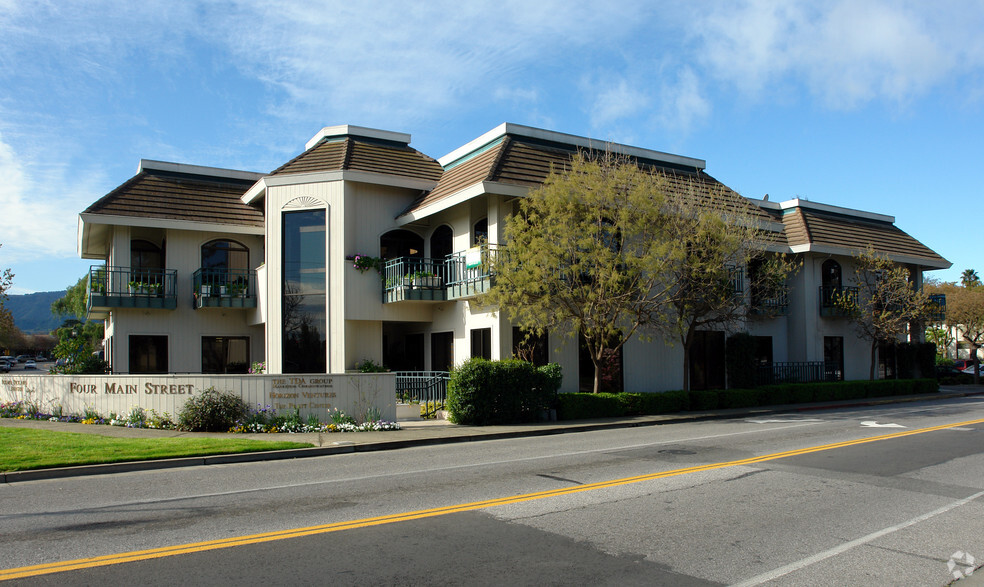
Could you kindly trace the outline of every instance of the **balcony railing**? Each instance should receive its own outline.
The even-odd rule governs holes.
[[[445,371],[409,371],[401,372],[397,371],[396,376],[396,389],[397,401],[404,403],[418,403],[425,407],[421,414],[429,416],[438,410],[444,409],[447,395],[447,384],[449,380],[449,373]]]
[[[929,294],[929,310],[927,316],[927,321],[935,323],[943,323],[946,319],[946,298],[945,294]]]
[[[177,308],[176,297],[176,270],[133,269],[128,267],[102,266],[91,266],[89,277],[89,296],[87,308],[90,315],[103,315],[112,308],[134,308],[173,309]]]
[[[788,315],[789,301],[788,292],[784,291],[772,297],[762,297],[753,290],[751,300],[751,313],[756,315],[777,316]]]
[[[196,309],[213,307],[226,308],[255,308],[257,304],[256,287],[256,272],[252,270],[208,269],[203,268],[196,271],[193,275],[193,307]]]
[[[484,244],[463,252],[455,253],[449,256],[446,262],[447,266],[447,299],[469,298],[487,291],[494,284],[495,268],[501,250],[497,244]]]
[[[819,291],[820,316],[846,316],[850,313],[839,302],[843,300],[853,305],[857,305],[859,297],[859,291],[858,287],[827,286],[820,286]]]
[[[744,293],[744,270],[740,267],[728,266],[728,284],[729,292],[737,296],[742,296]]]
[[[386,261],[383,273],[383,302],[387,303],[412,300],[421,301],[443,301],[447,300],[446,284],[447,280],[447,264],[445,259],[439,259],[408,257],[402,257]]]

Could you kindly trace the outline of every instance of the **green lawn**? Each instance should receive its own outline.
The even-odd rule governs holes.
[[[238,438],[118,438],[99,435],[61,432],[24,428],[0,427],[0,471],[4,472],[77,465],[236,453],[253,452],[312,447],[307,443],[276,441],[260,441]]]

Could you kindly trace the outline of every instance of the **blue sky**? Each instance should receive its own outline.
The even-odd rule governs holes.
[[[436,158],[506,121],[706,159],[708,172],[743,195],[781,200],[797,198],[894,215],[897,225],[953,262],[953,268],[930,275],[954,281],[966,267],[984,271],[980,258],[981,190],[977,176],[984,145],[984,4],[978,1],[700,1],[661,2],[550,0],[387,2],[239,1],[43,2],[0,0],[0,265],[15,271],[13,294],[63,289],[85,274],[90,263],[76,257],[77,213],[136,173],[139,158],[266,172],[289,160],[324,125],[351,124],[411,133],[414,147]]]

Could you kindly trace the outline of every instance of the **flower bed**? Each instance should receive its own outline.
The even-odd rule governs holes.
[[[279,415],[271,406],[258,406],[230,429],[229,433],[325,433],[400,430],[400,424],[374,418],[371,409],[362,423],[336,409],[331,413],[330,422],[323,422],[313,416],[303,422],[297,411]],[[168,413],[159,414],[153,409],[148,411],[138,407],[133,408],[129,414],[110,414],[108,418],[88,409],[84,414],[63,414],[59,406],[48,412],[43,410],[37,405],[21,401],[0,403],[0,417],[17,419],[118,426],[132,428],[167,429],[178,429],[177,425]]]

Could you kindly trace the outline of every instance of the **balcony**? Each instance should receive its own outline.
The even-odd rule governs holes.
[[[447,278],[447,262],[443,259],[437,259],[410,257],[402,257],[386,261],[383,273],[383,303],[389,303],[411,301],[439,302],[448,300],[446,286]]]
[[[945,322],[946,318],[946,298],[945,294],[930,294],[929,299],[927,315],[927,321],[933,323],[941,324]]]
[[[206,308],[255,308],[257,304],[256,287],[256,272],[251,270],[207,269],[202,268],[193,274],[193,306],[196,310]]]
[[[161,270],[133,269],[126,267],[94,266],[90,268],[87,310],[89,317],[94,319],[105,318],[113,308],[141,308],[173,310],[177,308],[176,296],[176,270]]]
[[[851,314],[842,304],[841,299],[847,303],[856,306],[859,301],[859,291],[858,287],[825,286],[820,286],[819,291],[820,316],[831,317],[845,317]]]
[[[501,249],[496,244],[485,244],[465,251],[453,254],[447,258],[447,299],[451,300],[471,298],[488,291],[494,283],[495,273],[495,266],[500,254]]]
[[[784,316],[788,314],[789,302],[787,290],[770,297],[763,297],[757,292],[753,291],[751,297],[750,313],[754,315],[769,316]]]

